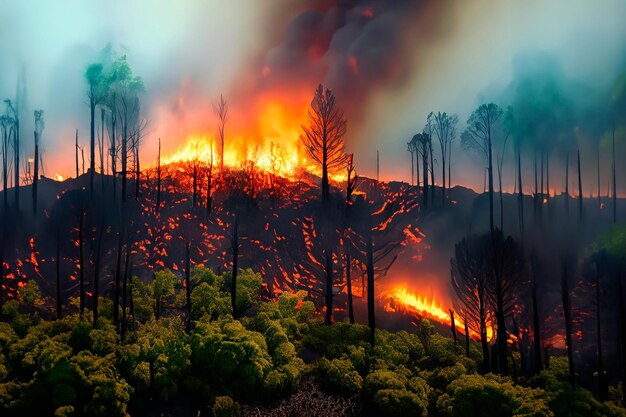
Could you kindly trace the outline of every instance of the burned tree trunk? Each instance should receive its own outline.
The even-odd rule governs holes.
[[[93,293],[93,321],[94,327],[97,323],[98,319],[99,289],[100,271],[100,267],[102,247],[102,242],[104,225],[102,221],[101,221],[98,227],[97,237],[96,242],[96,249],[94,263],[94,270]]]
[[[104,178],[105,173],[104,150],[104,141],[105,119],[105,109],[101,107],[101,133],[100,137],[99,156],[100,160],[101,180],[101,189],[104,194],[105,185]]]
[[[454,343],[456,346],[457,342],[457,336],[455,320],[454,311],[455,310],[449,309],[450,320],[451,326],[451,330],[453,337]]]
[[[56,265],[56,319],[58,320],[62,319],[62,303],[61,272],[60,265],[61,267],[60,245],[61,245],[60,238],[60,228],[61,227],[57,226],[56,235],[56,259],[55,257]]]
[[[78,233],[79,255],[79,302],[80,318],[82,319],[84,315],[85,303],[85,296],[84,273],[84,262],[83,239],[84,217],[84,211],[81,211],[79,221]]]
[[[121,340],[124,341],[125,339],[127,328],[127,294],[129,274],[130,246],[128,243],[125,248],[125,263],[123,279],[122,290],[122,309],[121,332]]]
[[[615,125],[613,125],[612,136],[612,200],[613,204],[612,205],[613,223],[617,223],[616,210],[617,204],[616,181],[616,169],[615,146]]]
[[[566,214],[569,215],[569,202],[570,198],[569,191],[569,152],[566,153],[565,172],[565,206]]]
[[[605,401],[607,395],[606,376],[604,367],[602,343],[601,322],[601,314],[600,277],[601,275],[599,270],[596,277],[595,288],[596,320],[597,353],[597,365],[598,379],[599,397],[601,401]]]
[[[191,301],[191,292],[190,269],[190,244],[188,240],[185,245],[185,279],[186,301],[186,308],[189,315],[189,319],[191,319],[192,306]]]
[[[466,356],[470,358],[470,340],[468,324],[467,319],[467,312],[465,312],[464,323],[465,340],[465,344]]]
[[[115,280],[114,284],[113,307],[113,322],[116,330],[119,330],[119,303],[120,295],[121,273],[122,252],[123,248],[124,230],[124,216],[122,213],[121,225],[121,229],[118,234],[118,241],[116,255],[116,259]]]
[[[159,137],[158,144],[158,149],[157,170],[157,189],[156,208],[157,212],[159,210],[161,203],[161,140]]]
[[[522,175],[521,154],[521,150],[518,144],[517,154],[518,174],[518,210],[520,233],[520,237],[524,238],[523,237],[524,233],[524,211],[523,196]]]
[[[333,320],[333,300],[334,296],[333,291],[334,282],[333,271],[332,251],[327,247],[324,251],[324,255],[325,263],[324,261],[325,275],[325,324],[328,325],[332,324]]]
[[[582,180],[581,165],[580,154],[580,150],[579,148],[577,154],[578,176],[578,193],[579,217],[580,221],[584,220],[583,219],[583,201]]]
[[[533,335],[535,363],[535,369],[536,373],[540,373],[543,368],[541,338],[540,324],[538,303],[536,273],[534,264],[531,260],[532,264],[533,280],[532,284],[533,320]]]
[[[567,266],[563,262],[562,269],[561,289],[562,295],[562,301],[565,324],[566,335],[567,355],[568,359],[569,379],[570,385],[575,389],[575,373],[573,357],[572,334],[572,325],[571,310],[569,294],[569,287]]]
[[[237,302],[236,304],[237,288],[238,260],[239,252],[238,222],[237,215],[235,215],[234,223],[233,228],[233,235],[231,244],[233,261],[232,269],[231,282],[231,289],[230,287],[231,296],[232,314],[234,319],[238,319]]]
[[[76,129],[75,136],[75,164],[76,178],[78,178],[80,174],[79,173],[79,155],[78,157],[79,149],[78,130],[79,129]]]
[[[348,296],[348,311],[350,325],[355,323],[354,313],[353,300],[352,286],[351,275],[351,257],[350,253],[346,253],[346,277]]]
[[[366,234],[366,259],[367,281],[367,299],[368,319],[368,323],[370,330],[370,342],[373,347],[375,344],[375,330],[376,326],[375,321],[375,296],[374,279],[375,277],[373,251],[373,240],[371,227],[368,227]]]

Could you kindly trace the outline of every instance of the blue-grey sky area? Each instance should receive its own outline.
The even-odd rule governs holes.
[[[550,118],[557,120],[524,136],[527,143],[547,142],[555,162],[563,158],[563,149],[578,145],[590,156],[600,142],[602,173],[608,180],[607,136],[610,130],[607,116],[619,78],[626,70],[626,2],[620,0],[490,1],[332,0],[187,0],[175,2],[160,0],[109,1],[61,0],[0,0],[0,97],[14,97],[19,73],[26,79],[24,131],[32,132],[32,110],[43,108],[46,122],[43,138],[46,175],[72,174],[74,132],[77,127],[86,142],[89,123],[84,69],[109,42],[118,55],[126,54],[135,72],[143,78],[146,92],[142,99],[142,112],[149,121],[143,152],[144,165],[153,163],[158,136],[163,138],[165,151],[176,149],[179,139],[168,137],[190,120],[197,121],[198,111],[186,118],[180,105],[181,96],[206,97],[207,104],[222,92],[232,99],[233,108],[246,106],[246,93],[283,81],[287,90],[323,81],[336,89],[347,110],[349,128],[346,150],[354,153],[360,174],[375,175],[376,152],[379,148],[382,179],[410,180],[410,157],[405,143],[423,128],[429,111],[457,113],[460,120],[452,157],[452,181],[482,189],[484,164],[477,155],[461,148],[459,137],[472,110],[484,102],[495,102],[504,107],[524,100],[546,105],[542,95],[552,88],[558,90],[554,105],[568,110]],[[623,160],[626,114],[618,112],[617,133]],[[595,172],[596,157],[584,158],[583,169]],[[513,190],[513,163],[504,181],[505,188]],[[255,80],[265,67],[272,72],[272,81]],[[209,125],[213,123],[210,105],[203,111]],[[590,178],[584,189],[594,191],[595,178]],[[626,167],[620,167],[620,177],[626,176]],[[534,91],[532,98],[525,97],[529,89]],[[30,135],[24,152],[29,153]]]

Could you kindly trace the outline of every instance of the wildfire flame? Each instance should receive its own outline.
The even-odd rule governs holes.
[[[405,314],[415,315],[419,317],[427,318],[449,326],[450,324],[450,315],[449,310],[444,307],[443,303],[439,302],[433,297],[430,298],[424,295],[415,293],[410,290],[404,285],[393,288],[382,295],[388,298],[388,302],[384,306],[385,311],[390,312],[397,312]],[[460,332],[464,332],[464,324],[461,316],[455,312],[455,326]],[[493,328],[488,323],[487,328],[487,339],[491,342],[493,335]],[[480,338],[480,335],[469,328],[470,337],[476,340]]]
[[[321,168],[310,159],[308,151],[302,144],[300,138],[303,133],[302,126],[308,124],[307,107],[297,108],[287,105],[279,100],[270,100],[261,106],[259,110],[247,117],[255,120],[253,128],[246,126],[251,121],[239,122],[237,118],[227,124],[224,145],[223,165],[232,169],[240,169],[248,161],[253,162],[256,169],[284,177],[294,178],[301,169],[321,176]],[[213,133],[196,133],[188,136],[183,144],[172,153],[162,158],[162,164],[197,161],[207,164],[213,161],[214,166],[220,166],[221,150],[220,138]],[[347,174],[339,172],[329,176],[336,181],[344,181]]]

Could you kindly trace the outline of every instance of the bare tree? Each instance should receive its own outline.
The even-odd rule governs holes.
[[[489,198],[490,216],[490,231],[494,232],[493,193],[494,193],[493,174],[492,141],[493,142],[495,133],[494,128],[503,113],[502,109],[494,103],[480,105],[471,115],[467,122],[467,128],[461,138],[464,147],[474,149],[483,155],[487,161],[488,167]]]
[[[451,262],[451,282],[465,316],[465,323],[472,330],[480,335],[483,358],[483,371],[488,372],[490,368],[489,351],[489,345],[487,333],[487,328],[492,316],[492,311],[488,302],[488,277],[485,253],[488,249],[488,243],[483,238],[474,235],[464,238],[455,245],[455,255]]]
[[[36,215],[37,211],[37,188],[39,176],[39,144],[42,132],[44,127],[43,112],[42,110],[36,110],[34,113],[35,121],[34,142],[35,146],[34,153],[34,172],[32,186],[32,194],[33,214]]]
[[[220,173],[222,173],[224,165],[224,153],[225,133],[225,129],[226,123],[228,119],[228,103],[221,94],[220,99],[214,106],[214,110],[218,118],[218,132],[220,140]]]
[[[428,116],[433,118],[433,130],[440,144],[442,167],[442,204],[445,204],[446,194],[446,163],[449,163],[448,158],[451,151],[451,146],[456,136],[456,126],[458,122],[458,116],[439,112],[435,114],[431,112],[432,113]]]
[[[10,172],[10,164],[9,149],[11,145],[11,139],[13,135],[14,121],[8,111],[0,117],[0,127],[2,135],[2,159],[3,169],[2,173],[3,179],[3,193],[4,207],[5,213],[8,208],[8,180]]]
[[[302,126],[305,135],[300,137],[302,142],[309,152],[311,158],[321,166],[322,172],[322,205],[326,207],[330,199],[329,173],[333,173],[345,167],[348,161],[348,156],[344,150],[344,138],[347,128],[347,123],[342,110],[337,105],[335,96],[330,89],[326,89],[320,84],[316,91],[308,113],[309,121],[309,126]]]
[[[345,208],[346,212],[346,226],[344,230],[344,247],[346,271],[346,279],[348,302],[348,306],[349,322],[353,325],[355,321],[354,316],[353,299],[351,270],[352,272],[352,243],[350,238],[351,216],[353,200],[352,199],[356,184],[357,176],[354,164],[353,154],[349,155],[347,170],[346,197],[346,204]]]
[[[16,100],[15,106],[10,99],[6,99],[5,102],[8,108],[8,112],[13,122],[13,139],[14,161],[13,165],[14,181],[15,210],[19,212],[19,196],[20,180],[19,173],[20,151],[20,135],[19,106]]]

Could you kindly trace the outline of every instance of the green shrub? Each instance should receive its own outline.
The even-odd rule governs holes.
[[[241,417],[241,409],[240,405],[231,398],[227,396],[219,396],[215,399],[215,403],[212,409],[213,417]]]
[[[408,417],[412,416],[419,417],[427,417],[427,402],[425,403],[423,398],[414,393],[404,389],[381,389],[374,394],[373,402],[381,413],[386,416]]]
[[[318,364],[318,369],[329,387],[342,394],[347,395],[359,392],[363,385],[363,379],[354,368],[351,361],[346,357],[329,360],[325,358],[321,359]]]

